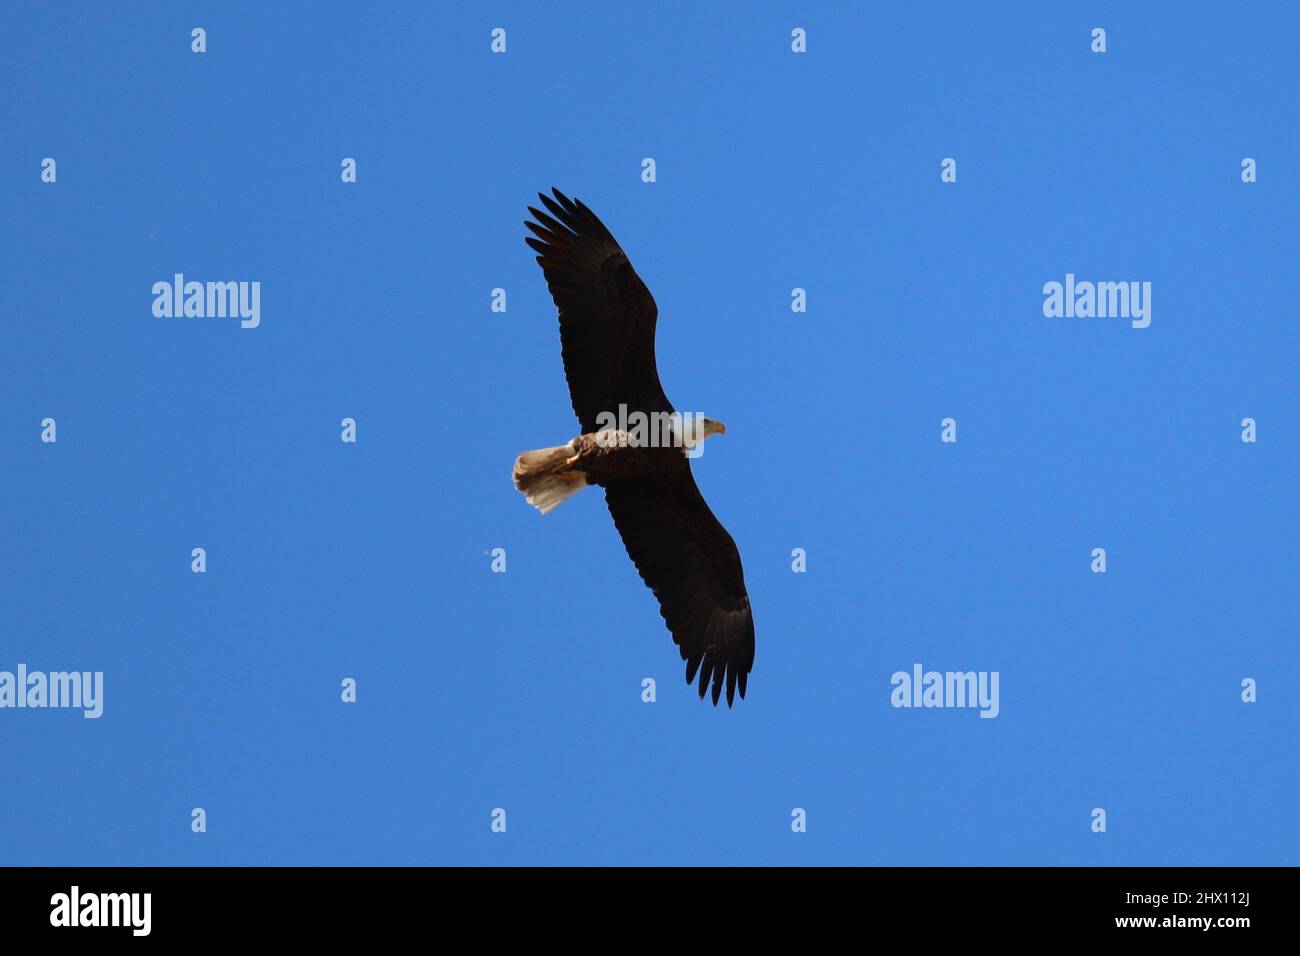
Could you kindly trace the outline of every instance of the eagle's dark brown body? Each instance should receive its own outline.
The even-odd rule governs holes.
[[[689,464],[682,447],[645,447],[638,445],[629,433],[620,431],[605,431],[578,436],[570,443],[576,452],[572,470],[582,472],[586,477],[588,484],[604,485],[613,481],[647,475],[689,471]]]

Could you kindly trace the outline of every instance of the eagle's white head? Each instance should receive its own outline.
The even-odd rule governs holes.
[[[682,444],[688,451],[701,443],[710,436],[725,434],[726,428],[722,422],[700,415],[690,415],[685,417],[682,426]]]

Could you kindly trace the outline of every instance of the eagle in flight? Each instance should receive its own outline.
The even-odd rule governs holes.
[[[538,194],[545,211],[529,206],[526,242],[534,249],[558,311],[563,361],[571,399],[582,433],[564,445],[523,452],[513,466],[514,485],[544,514],[588,485],[602,486],[612,519],[641,578],[657,597],[662,615],[686,665],[687,684],[698,677],[701,700],[709,689],[716,706],[724,686],[729,707],[737,689],[743,699],[755,652],[754,624],[736,543],[708,507],[693,478],[689,459],[707,436],[726,433],[722,423],[703,417],[677,414],[661,387],[655,360],[656,303],[607,227],[582,203],[553,189],[554,198]]]

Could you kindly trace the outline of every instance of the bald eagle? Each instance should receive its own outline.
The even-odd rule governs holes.
[[[546,212],[530,206],[525,241],[534,249],[558,311],[563,362],[572,404],[582,432],[564,445],[524,452],[514,462],[513,483],[544,515],[587,485],[602,486],[612,519],[641,578],[658,599],[662,616],[684,660],[687,685],[698,679],[701,700],[709,688],[715,706],[724,686],[729,707],[738,688],[743,699],[755,652],[754,624],[736,543],[708,507],[693,478],[689,459],[708,436],[725,434],[725,426],[709,418],[677,414],[661,387],[655,360],[656,303],[609,230],[582,202],[553,189],[554,197],[538,194]]]

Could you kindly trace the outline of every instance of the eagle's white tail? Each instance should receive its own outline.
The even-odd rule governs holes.
[[[565,445],[523,452],[516,460],[513,471],[513,477],[516,488],[525,495],[528,502],[536,507],[544,514],[549,512],[586,486],[587,482],[584,473],[564,470],[576,451],[570,442]]]

